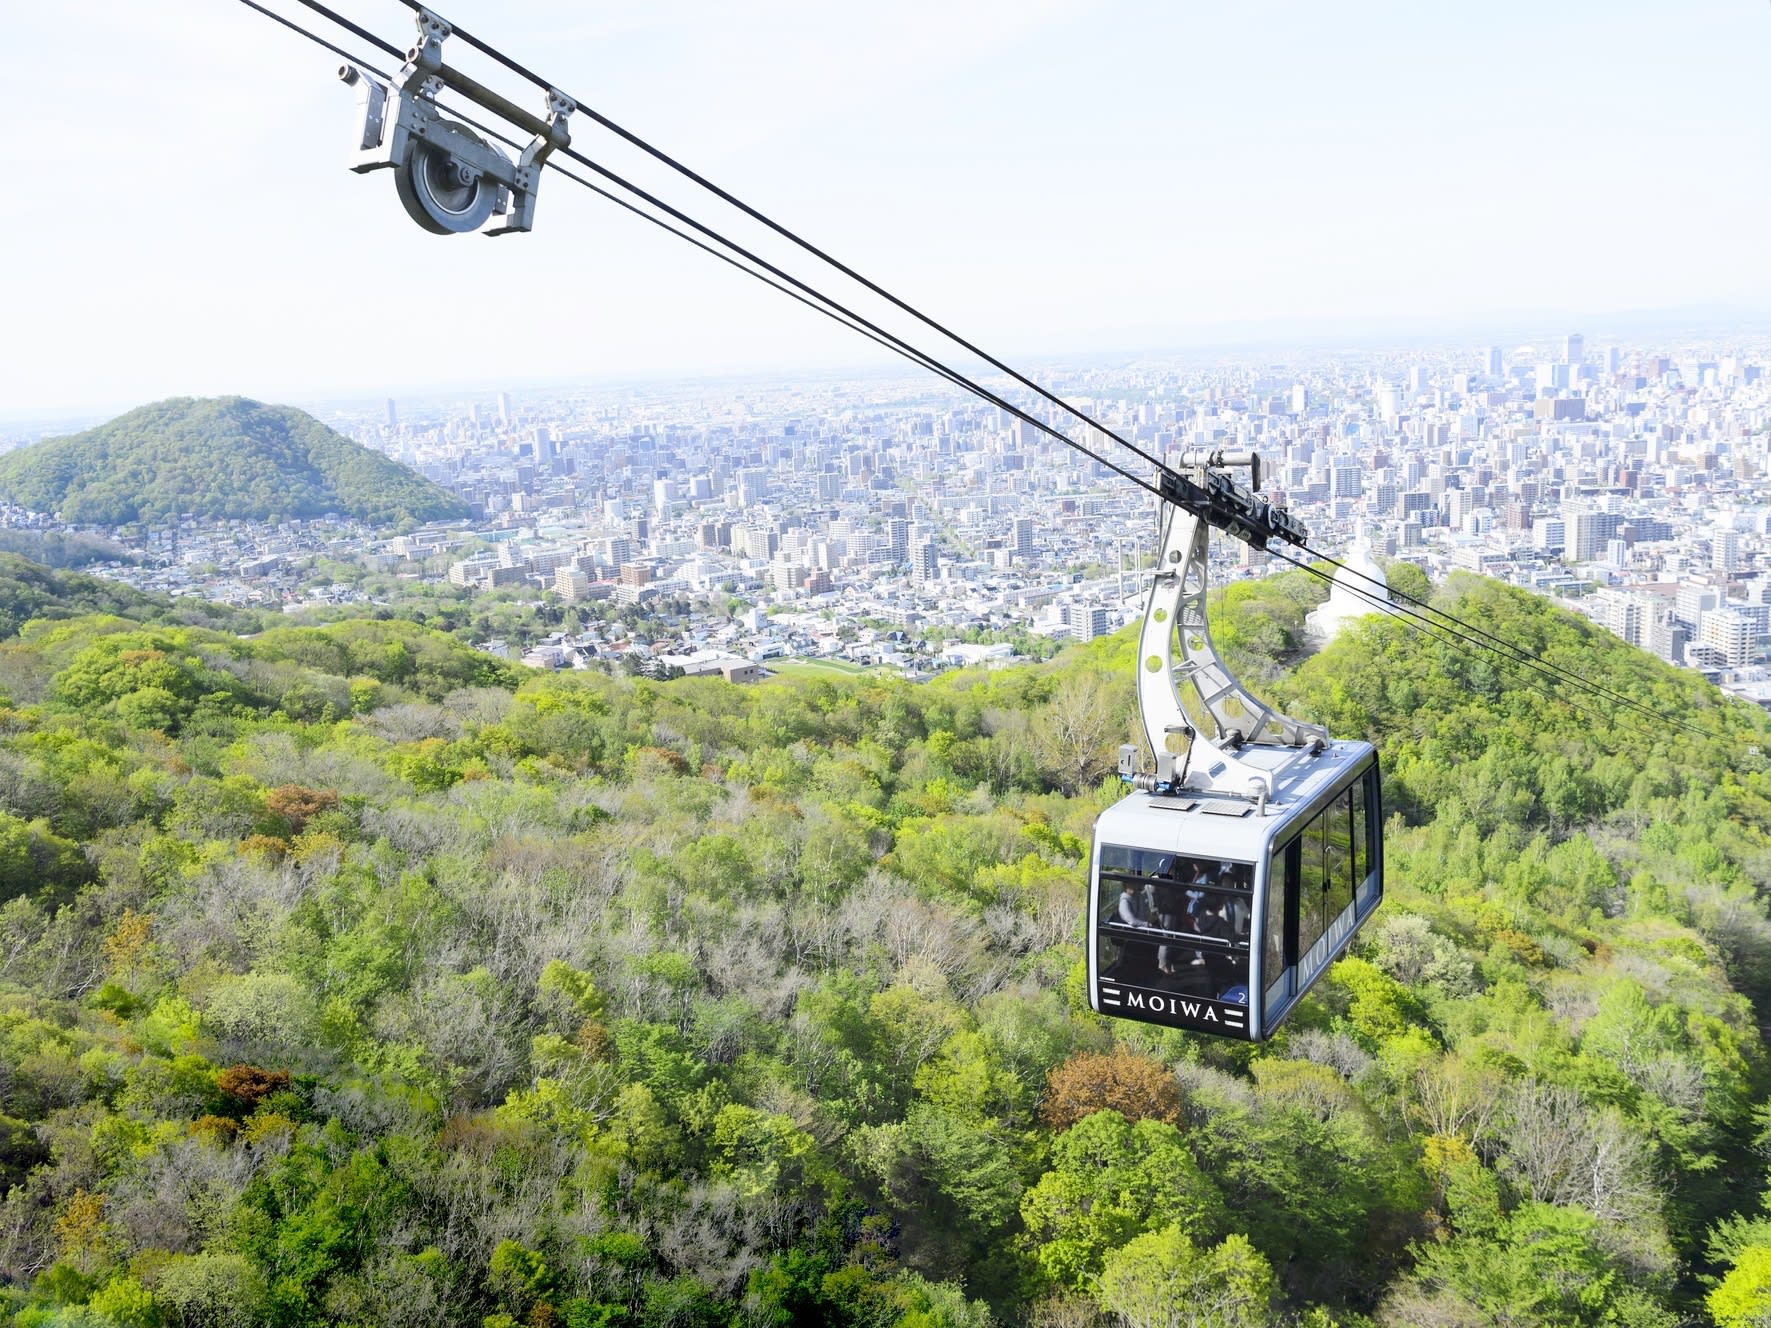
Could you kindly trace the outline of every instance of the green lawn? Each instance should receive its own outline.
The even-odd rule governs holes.
[[[832,674],[847,676],[856,676],[877,670],[870,667],[839,659],[819,659],[794,658],[790,659],[772,659],[764,662],[764,667],[772,673],[788,676],[812,676]]]

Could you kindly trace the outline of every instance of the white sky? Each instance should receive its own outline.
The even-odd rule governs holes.
[[[442,12],[988,346],[1010,356],[1197,342],[1215,335],[1561,320],[1572,328],[1616,311],[1721,306],[1755,317],[1771,311],[1771,7],[1762,0],[1307,4],[1300,0],[597,0],[452,0]],[[0,82],[14,115],[0,155],[12,202],[0,211],[0,420],[60,411],[98,414],[176,393],[238,392],[274,399],[644,374],[889,363],[882,352],[556,177],[544,184],[533,235],[430,237],[405,218],[388,173],[354,176],[343,165],[356,110],[330,56],[231,0],[0,0]],[[396,0],[334,0],[340,10],[404,47],[411,19]],[[584,122],[574,146],[654,185],[665,178]],[[536,94],[451,42],[450,57],[526,103]],[[313,27],[326,25],[290,0],[267,0]]]

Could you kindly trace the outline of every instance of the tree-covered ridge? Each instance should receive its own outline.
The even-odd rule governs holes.
[[[1374,619],[1267,686],[1301,712],[1380,739],[1391,776],[1390,896],[1377,920],[1274,1043],[1262,1049],[1094,1017],[1082,1001],[1080,907],[1092,815],[1119,793],[1100,779],[1133,721],[1128,637],[1069,652],[1052,665],[908,685],[870,680],[727,684],[527,675],[404,623],[353,622],[251,638],[95,617],[34,624],[0,653],[11,694],[0,720],[0,1266],[19,1324],[627,1324],[631,1325],[1592,1324],[1751,1323],[1771,1296],[1771,1215],[1763,1211],[1766,1067],[1758,1027],[1771,985],[1764,719],[1526,596],[1474,580],[1446,588],[1446,606],[1640,700],[1677,705],[1712,737],[1642,732],[1626,711],[1580,714]],[[1283,578],[1219,604],[1218,637],[1251,657],[1291,658],[1309,591]]]
[[[0,642],[14,637],[26,622],[76,617],[95,613],[117,615],[141,622],[204,625],[235,632],[252,632],[260,626],[259,615],[193,597],[173,599],[136,590],[116,582],[73,572],[53,570],[14,553],[0,552]]]
[[[43,441],[0,456],[0,497],[35,510],[56,513],[68,523],[112,526],[178,517],[272,521],[337,513],[379,525],[465,517],[467,509],[456,497],[390,458],[350,441],[296,408],[263,404],[237,396],[205,399],[177,398],[146,405],[83,433]]]

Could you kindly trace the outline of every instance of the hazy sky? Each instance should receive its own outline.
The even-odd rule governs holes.
[[[1565,319],[1702,304],[1771,311],[1771,6],[1760,0],[1476,4],[1150,0],[596,0],[453,0],[442,12],[990,347],[1015,355],[1197,340],[1218,333]],[[356,110],[330,56],[231,0],[75,0],[53,5],[1,0],[0,83],[15,114],[0,155],[13,202],[0,211],[0,417],[107,410],[177,393],[237,392],[275,398],[645,373],[884,363],[883,353],[557,177],[544,184],[533,235],[431,237],[405,218],[388,173],[354,176],[343,165]],[[395,0],[333,0],[337,8],[404,47],[411,18]],[[574,145],[655,185],[663,178],[585,122]],[[450,43],[450,57],[527,103],[536,94]],[[266,0],[312,26],[324,24],[292,0]]]

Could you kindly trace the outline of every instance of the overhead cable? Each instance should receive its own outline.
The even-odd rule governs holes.
[[[568,179],[931,372],[1138,485],[1161,501],[1169,501],[1161,483],[1153,483],[1093,450],[957,370],[568,145],[562,154],[713,242],[709,244],[550,159],[547,165]],[[1159,476],[1179,478],[1172,468],[1040,385],[609,118],[579,102],[579,109],[599,124],[884,299],[1156,468]],[[1435,617],[1390,604],[1390,609],[1529,670],[1695,733],[1703,731],[1558,665],[1533,658],[1519,646],[1413,596],[1384,588]],[[547,90],[554,85],[463,29],[452,27],[452,34],[517,75]],[[317,0],[297,2],[397,59],[405,54]],[[252,0],[240,2],[347,60],[354,56]],[[1374,579],[1307,545],[1304,551],[1375,586]],[[510,146],[519,147],[513,139],[448,107],[454,116]],[[1271,549],[1279,557],[1327,580],[1333,579],[1300,560]],[[416,0],[402,0],[411,9],[423,8]],[[364,63],[368,72],[388,76]]]
[[[592,191],[783,292],[918,365],[935,373],[1127,479],[1160,500],[1165,498],[1161,487],[1096,452],[965,375],[814,288],[569,146],[559,152],[756,265],[762,273],[734,260],[560,166],[551,157],[546,165]],[[290,20],[271,14],[279,23],[345,59],[355,58]],[[356,27],[316,0],[299,0],[303,5],[356,31]],[[449,108],[452,115],[514,147],[511,139]],[[763,276],[764,271],[805,293],[807,299]],[[254,0],[240,0],[258,12],[270,13]],[[365,63],[358,62],[367,72],[388,76]],[[378,46],[388,46],[374,38]]]
[[[1163,462],[1038,383],[872,280],[812,242],[581,100],[574,97],[578,112],[862,286],[987,363],[1034,393],[1095,429],[1152,465],[1166,469]],[[543,90],[554,90],[557,86],[462,28],[451,23],[451,35]],[[400,0],[415,13],[426,7],[419,0]],[[315,0],[300,0],[319,11],[325,8]]]
[[[1513,668],[1537,674],[1564,687],[1572,680],[1587,692],[1604,691],[1575,674],[1571,678],[1504,641],[1497,647],[1472,634],[1462,632],[1413,609],[1388,601],[1376,592],[1344,584],[1344,588],[1376,611],[1389,613],[1408,621],[1405,625],[1432,638],[1452,645],[1473,659],[1488,655]],[[1606,692],[1608,700],[1662,724],[1670,724],[1702,737],[1716,736],[1696,727],[1665,715],[1622,694]],[[1338,584],[1332,573],[1274,547],[1268,552],[1332,586]],[[1528,679],[1521,680],[1535,691],[1592,718],[1605,718],[1593,711]],[[1403,596],[1414,603],[1413,596]]]
[[[1315,549],[1305,549],[1310,555],[1392,596],[1398,597],[1426,612],[1455,625],[1462,632],[1486,643],[1485,648],[1507,654],[1537,670],[1550,673],[1616,704],[1630,707],[1661,721],[1677,725],[1695,733],[1711,736],[1699,727],[1688,724],[1562,665],[1532,654],[1519,645],[1413,595],[1395,588]]]
[[[1172,468],[1034,380],[1022,374],[939,321],[884,288],[841,260],[583,101],[575,99],[580,112],[619,137],[949,339],[1159,470],[1172,475]],[[546,91],[557,86],[472,33],[452,24],[450,33],[519,77]],[[1488,638],[1497,648],[1524,655],[1520,648],[1475,625],[1409,596],[1404,597],[1469,634]],[[1574,684],[1640,710],[1642,704],[1551,663],[1544,666]],[[568,149],[568,154],[638,194],[632,185]],[[769,269],[823,301],[842,308],[825,295],[773,268]],[[894,336],[893,341],[930,368],[939,364]],[[331,14],[319,0],[300,0],[318,11]],[[418,0],[400,0],[415,13],[425,7]],[[1308,551],[1339,568],[1345,565],[1313,549]],[[1083,451],[1075,441],[1046,428],[1048,433]],[[1105,464],[1112,465],[1092,452],[1085,453]],[[702,227],[672,210],[681,220]],[[1118,474],[1127,474],[1117,466],[1111,466]],[[1659,716],[1675,724],[1680,722],[1667,716]],[[720,241],[736,249],[728,239]]]

